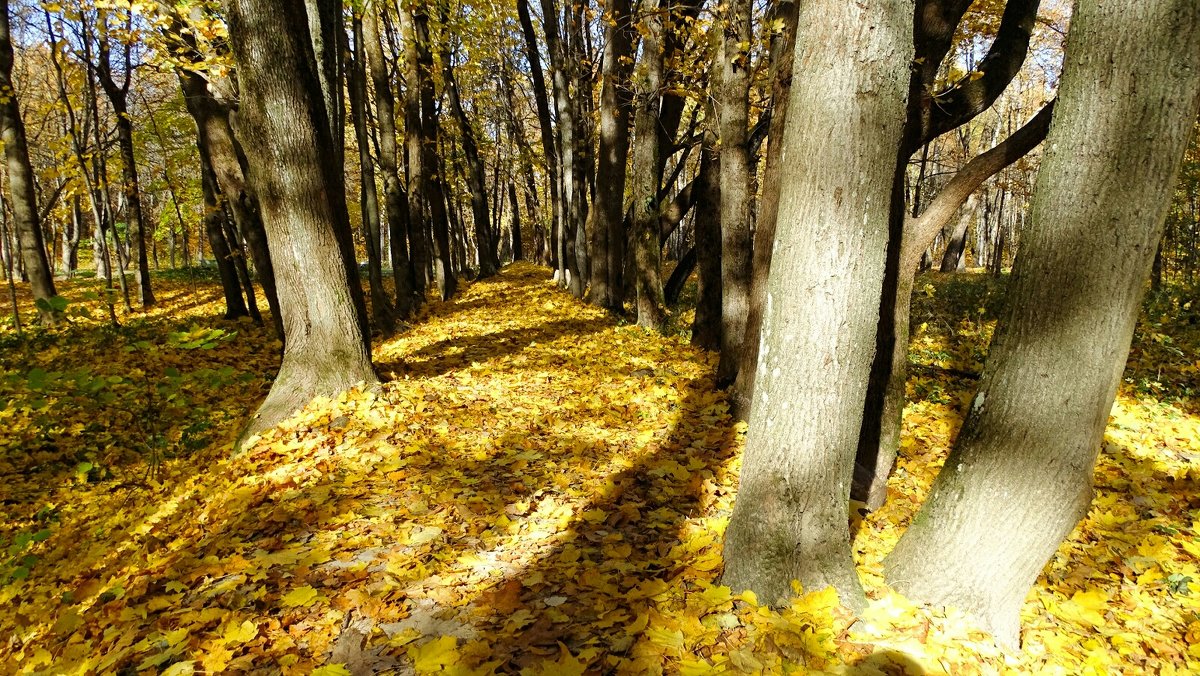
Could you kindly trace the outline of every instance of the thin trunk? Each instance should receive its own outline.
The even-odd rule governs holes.
[[[632,235],[635,266],[635,283],[638,325],[651,330],[661,330],[665,325],[667,314],[661,276],[660,205],[658,201],[659,179],[662,153],[659,123],[664,77],[663,38],[665,30],[658,0],[645,0],[643,30],[642,63],[634,80],[634,141],[631,173],[629,178],[634,224]]]
[[[550,108],[549,97],[542,68],[537,37],[529,9],[529,0],[517,0],[518,17],[522,28],[533,91],[533,96],[539,122],[539,127],[547,173],[548,191],[552,212],[549,230],[550,234],[545,243],[549,246],[551,264],[557,266],[557,232],[563,216],[562,201],[559,185],[559,176],[558,153]]]
[[[224,316],[228,319],[234,319],[250,314],[242,295],[242,288],[224,229],[225,214],[219,203],[218,192],[211,167],[201,150],[201,172],[204,207],[204,221],[205,231],[216,263],[224,294],[227,310]]]

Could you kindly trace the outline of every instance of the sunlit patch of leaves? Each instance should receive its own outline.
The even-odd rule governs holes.
[[[276,346],[265,329],[214,322],[218,310],[209,302],[180,314],[198,291],[177,295],[177,312],[152,315],[136,327],[60,339],[32,334],[40,349],[2,352],[8,411],[24,411],[39,396],[57,414],[84,425],[153,402],[165,422],[127,422],[89,431],[102,442],[55,431],[54,418],[22,418],[44,445],[27,457],[10,448],[4,454],[21,480],[0,490],[12,514],[0,541],[0,636],[0,672],[455,673],[937,673],[1193,671],[1200,667],[1197,474],[1200,432],[1187,399],[1152,400],[1131,386],[1122,393],[1098,467],[1094,508],[1046,569],[1024,609],[1025,650],[1006,656],[959,611],[919,608],[886,589],[879,564],[915,511],[958,430],[995,314],[928,309],[913,337],[914,360],[900,461],[885,508],[854,523],[856,554],[872,604],[861,618],[848,617],[829,592],[798,593],[788,608],[772,609],[720,585],[721,541],[735,492],[744,425],[734,425],[711,379],[714,359],[684,342],[618,324],[556,288],[542,269],[517,264],[497,278],[472,284],[453,302],[427,304],[411,329],[376,346],[375,361],[389,381],[382,388],[321,399],[232,458],[225,442],[264,391]],[[148,459],[121,459],[147,437],[168,440],[157,476],[141,481]],[[962,297],[961,307],[989,307],[969,284],[946,295],[937,280],[929,300]],[[73,415],[77,387],[114,394]],[[1189,346],[1194,335],[1166,320],[1157,331]],[[1139,334],[1140,359],[1158,343]]]

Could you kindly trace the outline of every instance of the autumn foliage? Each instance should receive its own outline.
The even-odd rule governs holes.
[[[1199,415],[1192,395],[1200,382],[1198,310],[1166,294],[1149,301],[1098,467],[1093,508],[1044,571],[1023,610],[1024,644],[1020,654],[1004,654],[959,614],[915,607],[884,587],[878,566],[918,507],[957,430],[987,346],[999,290],[992,282],[937,276],[918,293],[902,456],[885,508],[850,524],[871,607],[857,620],[842,613],[832,593],[798,594],[789,608],[771,610],[720,585],[722,535],[735,491],[743,426],[733,424],[712,380],[715,358],[672,338],[621,325],[555,287],[545,269],[519,263],[448,302],[427,305],[410,330],[376,346],[374,359],[387,384],[317,402],[231,457],[231,441],[269,386],[278,348],[268,329],[218,319],[219,290],[205,283],[162,282],[158,307],[118,328],[108,326],[93,282],[65,284],[70,324],[17,338],[0,330],[0,546],[0,671],[7,673],[512,673],[1038,673],[1193,672],[1200,668]]]

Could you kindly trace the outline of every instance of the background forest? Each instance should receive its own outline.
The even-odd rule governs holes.
[[[0,671],[18,673],[1002,673],[1186,673],[1200,669],[1200,414],[1200,307],[1200,7],[1190,0],[1042,0],[577,0],[227,0],[39,2],[0,0],[0,261],[8,300],[0,331]]]

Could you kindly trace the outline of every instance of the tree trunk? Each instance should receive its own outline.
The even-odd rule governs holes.
[[[965,263],[966,243],[971,223],[975,216],[977,209],[977,196],[973,194],[963,206],[958,222],[952,231],[940,265],[939,270],[944,273],[961,272],[965,270]]]
[[[576,228],[580,227],[578,197],[575,187],[577,167],[577,121],[569,84],[571,61],[565,38],[560,29],[558,18],[558,9],[554,0],[541,0],[545,38],[551,62],[553,100],[557,121],[560,174],[559,191],[562,203],[557,233],[559,282],[565,286],[571,285],[571,274],[578,276],[578,267],[574,257]]]
[[[387,216],[391,259],[395,289],[395,314],[400,319],[406,319],[411,313],[414,302],[415,276],[407,240],[408,222],[407,200],[399,170],[399,156],[397,142],[395,101],[392,90],[392,84],[383,52],[379,26],[379,13],[384,9],[377,0],[373,0],[366,8],[363,20],[363,39],[371,78],[374,85],[379,144],[378,162],[383,178],[385,212]]]
[[[219,203],[218,193],[209,163],[201,149],[201,174],[204,209],[204,227],[217,267],[226,303],[227,310],[224,316],[228,320],[249,315],[249,311],[243,298],[241,285],[224,229],[225,214]]]
[[[13,50],[10,34],[8,0],[0,0],[0,90],[7,94],[0,99],[0,137],[4,143],[13,222],[26,274],[29,279],[34,297],[38,302],[41,321],[48,325],[57,323],[61,315],[49,305],[51,299],[57,295],[47,256],[38,215],[35,188],[35,178],[29,158],[24,124],[12,80]]]
[[[137,271],[136,278],[140,303],[144,309],[155,304],[149,273],[149,260],[146,243],[146,224],[142,209],[140,188],[133,139],[132,121],[128,113],[127,98],[133,75],[130,65],[130,45],[124,46],[124,59],[126,67],[125,81],[119,87],[113,77],[105,14],[101,12],[99,20],[100,33],[96,72],[100,84],[109,100],[114,113],[119,149],[122,161],[122,191],[125,199],[130,231],[137,257]]]
[[[517,193],[514,179],[510,178],[508,182],[508,195],[509,207],[511,212],[510,221],[510,237],[512,253],[512,259],[514,262],[524,260],[523,249],[523,242],[521,228],[520,210],[517,198]]]
[[[446,210],[446,190],[437,154],[439,126],[433,78],[433,60],[430,44],[427,13],[424,5],[416,4],[411,9],[401,4],[401,15],[407,46],[408,72],[410,87],[409,97],[417,96],[419,123],[417,127],[407,126],[413,120],[413,111],[409,109],[405,128],[409,138],[411,180],[420,182],[424,206],[428,211],[434,246],[429,249],[433,257],[435,279],[442,300],[448,300],[456,293],[457,281],[451,260],[449,222]],[[421,212],[414,213],[414,205],[410,204],[410,223],[423,224],[427,222]],[[415,206],[420,209],[420,199]]]
[[[360,205],[363,233],[368,259],[368,273],[372,313],[376,326],[389,334],[395,327],[395,318],[388,295],[383,283],[380,213],[374,166],[370,151],[370,132],[368,128],[367,101],[367,70],[361,17],[356,16],[351,19],[354,38],[353,52],[347,63],[349,93],[352,121],[359,154],[360,176]]]
[[[244,432],[243,440],[293,414],[316,395],[330,396],[361,383],[377,382],[371,363],[364,301],[350,242],[344,187],[338,168],[309,40],[303,28],[307,24],[303,7],[286,0],[228,0],[225,4],[231,42],[237,63],[241,97],[238,128],[245,131],[251,174],[259,189],[264,225],[273,244],[271,255],[278,278],[286,345],[280,370],[267,397]]]
[[[746,331],[752,268],[751,204],[754,194],[748,144],[749,95],[752,65],[750,56],[752,8],[751,0],[733,0],[723,4],[724,12],[716,27],[723,30],[721,44],[713,70],[717,77],[714,94],[720,150],[721,315],[720,356],[716,378],[718,386],[724,387],[733,383],[736,376]]]
[[[608,4],[605,27],[606,45],[603,58],[602,85],[599,114],[599,146],[596,175],[596,197],[589,229],[592,267],[590,295],[591,302],[615,312],[620,312],[623,308],[621,272],[625,255],[624,200],[630,137],[629,130],[631,111],[630,78],[636,33],[632,18],[632,0],[614,0]]]
[[[917,217],[908,219],[902,241],[895,303],[888,319],[895,339],[887,351],[876,354],[872,369],[872,378],[866,399],[851,491],[852,499],[862,502],[872,511],[881,507],[886,499],[886,487],[899,449],[908,369],[911,299],[914,282],[923,253],[960,206],[971,198],[985,181],[1027,154],[1043,140],[1049,127],[1054,104],[1051,102],[1023,127],[998,145],[974,158],[957,173]]]
[[[483,279],[495,275],[499,268],[491,230],[485,170],[478,148],[474,130],[463,107],[457,82],[455,78],[449,42],[445,41],[441,56],[443,68],[443,79],[451,113],[459,128],[461,145],[468,169],[467,178],[471,195],[472,215],[479,262],[478,276]],[[444,3],[441,7],[443,26],[448,24]]]
[[[665,30],[658,0],[645,0],[645,14],[643,30],[642,63],[634,80],[634,138],[630,185],[633,214],[633,242],[638,326],[658,331],[664,327],[667,315],[661,273],[660,215],[661,209],[658,201],[659,173],[662,152],[659,131],[659,115],[664,77],[663,37]]]
[[[781,185],[783,140],[788,113],[799,2],[792,0],[779,0],[774,10],[781,24],[771,43],[772,114],[763,184],[763,190],[754,238],[751,287],[745,334],[736,378],[729,397],[732,414],[739,419],[748,419],[757,368],[760,334],[766,302],[766,290],[774,243]]]
[[[522,28],[533,91],[533,97],[538,115],[539,127],[547,173],[548,190],[552,213],[548,236],[544,242],[552,253],[548,258],[552,265],[557,265],[557,233],[562,217],[562,199],[560,193],[560,182],[558,164],[558,153],[550,110],[549,97],[542,68],[537,38],[529,9],[529,0],[517,0],[518,17]]]
[[[957,606],[977,616],[1005,645],[1017,645],[1020,608],[1038,573],[1089,507],[1093,467],[1125,363],[1144,288],[1170,200],[1171,186],[1200,103],[1200,78],[1180,76],[1200,72],[1200,6],[1191,0],[1154,0],[1133,4],[1112,0],[1096,0],[1077,4],[1057,107],[1033,200],[1031,218],[1012,276],[1007,307],[998,326],[978,392],[955,445],[926,502],[886,563],[887,575],[896,588],[920,601]]]
[[[693,189],[698,195],[694,220],[697,257],[699,271],[696,309],[692,327],[691,344],[703,349],[713,351],[721,349],[723,287],[722,262],[724,253],[722,245],[722,215],[723,188],[720,176],[723,159],[715,146],[716,136],[711,130],[705,133],[696,185]]]
[[[905,0],[865,4],[822,0],[801,3],[789,114],[784,143],[785,155],[805,160],[784,164],[775,250],[769,275],[759,363],[737,501],[725,538],[725,583],[736,589],[752,589],[764,603],[780,604],[792,596],[791,580],[796,579],[810,592],[832,586],[847,607],[860,608],[866,603],[851,556],[847,516],[851,473],[874,344],[890,220],[893,216],[893,187],[900,147],[912,54],[913,1]]]

